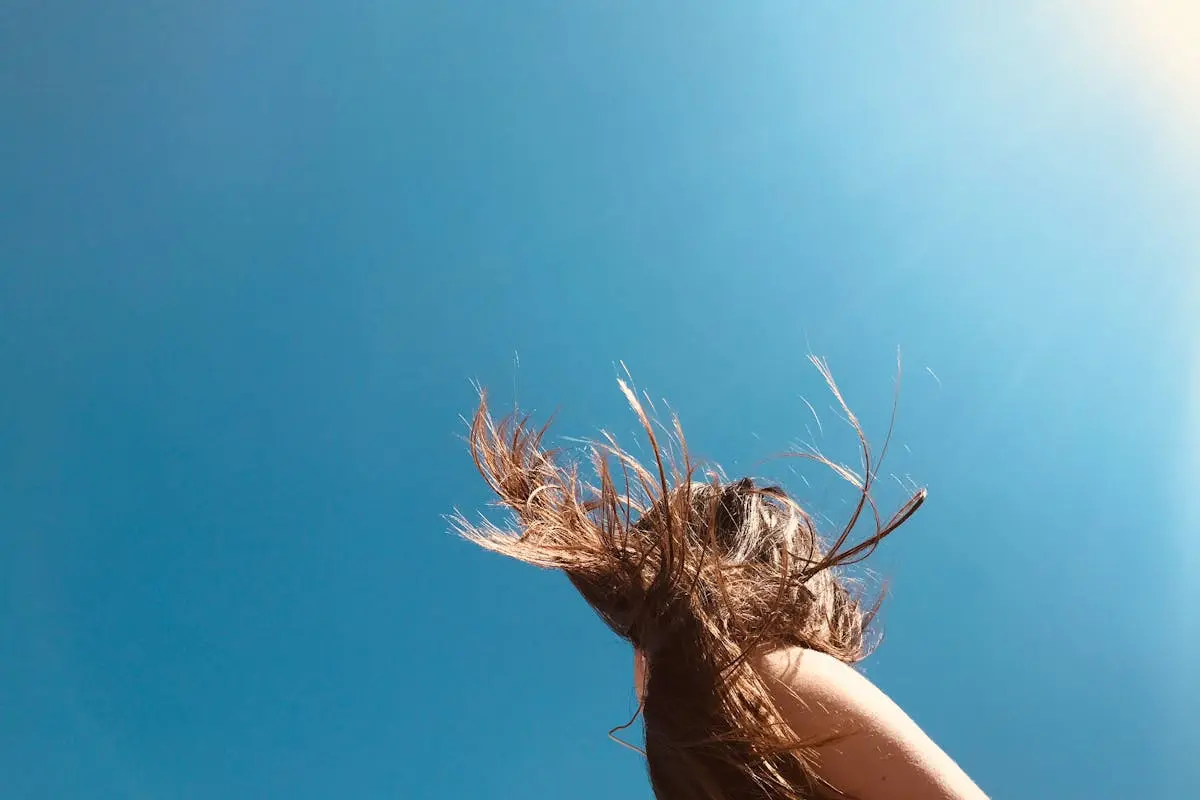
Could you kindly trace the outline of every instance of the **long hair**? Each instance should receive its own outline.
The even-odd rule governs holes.
[[[519,412],[495,420],[483,392],[469,429],[468,443],[478,470],[517,523],[513,530],[455,515],[455,528],[468,539],[488,549],[539,567],[562,570],[606,625],[645,654],[648,673],[642,705],[646,755],[652,787],[658,800],[771,800],[845,797],[814,771],[817,741],[799,739],[778,711],[754,658],[777,648],[797,646],[817,650],[853,665],[868,654],[871,644],[866,634],[880,601],[868,605],[839,568],[860,561],[920,507],[926,492],[918,491],[893,514],[883,518],[870,494],[878,465],[859,422],[845,402],[823,359],[812,358],[858,437],[861,450],[861,471],[833,462],[813,448],[787,454],[823,463],[857,488],[857,500],[842,531],[826,547],[810,514],[779,486],[760,486],[749,478],[725,482],[714,468],[703,471],[691,458],[677,417],[668,428],[649,415],[627,382],[618,382],[648,439],[654,462],[644,465],[607,434],[589,445],[592,480],[582,479],[579,465],[545,445],[548,423],[538,428]],[[850,538],[863,519],[873,522],[873,532],[856,543]]]

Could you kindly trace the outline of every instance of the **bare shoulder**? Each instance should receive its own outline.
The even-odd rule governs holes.
[[[822,701],[833,703],[835,707],[866,705],[869,699],[861,693],[869,695],[878,689],[856,670],[833,657],[820,652],[799,647],[793,647],[774,651],[764,655],[759,663],[761,673],[768,681],[774,690],[802,702]]]
[[[815,766],[820,776],[843,792],[864,800],[890,800],[894,798],[939,798],[943,800],[985,800],[985,795],[943,750],[934,743],[904,711],[858,671],[831,656],[801,648],[790,648],[766,654],[757,665],[782,713],[798,736],[814,743],[819,761]]]
[[[762,658],[759,669],[779,704],[795,718],[788,721],[795,727],[813,735],[830,734],[830,723],[837,723],[835,734],[848,733],[849,729],[905,722],[915,725],[894,702],[858,671],[833,657],[817,651],[796,647],[771,652]]]

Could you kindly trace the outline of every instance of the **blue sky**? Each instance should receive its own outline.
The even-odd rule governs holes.
[[[891,582],[884,644],[866,668],[996,798],[1185,797],[1198,783],[1200,502],[1193,483],[1200,444],[1200,90],[1200,16],[1186,3],[949,3],[412,3],[213,0],[113,7],[53,1],[6,3],[0,32],[0,762],[6,798],[649,798],[640,759],[604,738],[632,709],[628,654],[561,579],[477,551],[448,535],[445,513],[480,510],[488,499],[459,438],[476,379],[581,437],[609,428],[632,446],[637,433],[614,383],[618,361],[680,413],[695,451],[737,473],[774,475],[835,520],[846,500],[823,476],[760,463],[812,427],[800,394],[825,413],[830,402],[804,355],[824,354],[872,435],[885,431],[898,346],[906,362],[897,437],[886,471],[930,487],[927,507],[880,551],[875,569]],[[852,459],[852,439],[826,412],[822,447]],[[880,499],[902,498],[889,476]]]

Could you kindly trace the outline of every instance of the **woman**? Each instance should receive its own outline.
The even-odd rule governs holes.
[[[660,446],[654,423],[625,382],[619,383],[648,436],[654,460],[648,469],[608,437],[590,448],[597,484],[583,483],[577,468],[543,446],[546,427],[534,429],[522,415],[493,420],[484,396],[470,426],[469,445],[480,472],[518,522],[515,532],[457,517],[457,529],[481,546],[541,567],[561,569],[610,628],[634,646],[634,681],[644,719],[646,755],[652,787],[658,800],[768,800],[788,798],[856,798],[862,800],[912,798],[979,799],[985,795],[893,702],[851,667],[869,652],[865,632],[879,604],[866,609],[838,568],[861,560],[920,506],[926,494],[921,490],[885,521],[869,495],[876,466],[860,425],[844,402],[823,361],[814,360],[859,436],[864,463],[861,475],[812,451],[793,454],[822,462],[859,488],[859,499],[849,522],[830,547],[823,547],[810,516],[779,487],[758,485],[748,478],[726,483],[710,470],[701,482],[676,419],[670,447]],[[874,521],[874,534],[851,546],[850,534],[865,513]]]

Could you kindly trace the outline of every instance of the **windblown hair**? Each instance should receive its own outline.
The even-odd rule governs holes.
[[[814,772],[816,741],[801,741],[780,714],[754,658],[778,648],[797,646],[823,652],[853,665],[871,649],[866,633],[880,602],[868,606],[838,568],[861,560],[920,507],[926,495],[921,489],[885,520],[870,495],[877,466],[860,424],[846,404],[823,360],[813,358],[859,439],[862,459],[861,473],[809,449],[787,454],[824,463],[857,489],[858,499],[846,524],[830,545],[824,546],[811,516],[779,486],[759,486],[750,478],[724,482],[715,468],[702,471],[691,458],[677,417],[669,429],[647,414],[636,393],[623,381],[618,382],[649,439],[654,463],[644,466],[608,434],[589,446],[594,482],[581,479],[579,466],[544,444],[548,426],[537,427],[517,412],[498,420],[490,414],[485,393],[470,424],[469,445],[478,469],[504,506],[515,514],[515,531],[456,515],[456,529],[478,545],[530,564],[563,571],[608,627],[646,654],[648,675],[643,703],[645,750],[652,787],[658,800],[769,800],[846,797]],[[874,521],[872,534],[852,544],[853,532],[863,520]]]

